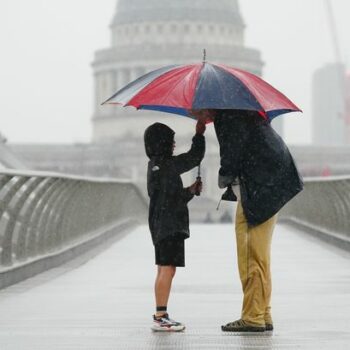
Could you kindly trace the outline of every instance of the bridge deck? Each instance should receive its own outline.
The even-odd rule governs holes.
[[[0,350],[111,349],[160,349],[313,349],[322,350],[349,349],[350,342],[350,255],[281,224],[276,228],[273,244],[273,297],[272,308],[275,326],[273,334],[237,336],[220,332],[220,325],[240,317],[241,293],[234,250],[235,244],[231,225],[199,225],[192,228],[192,237],[186,242],[187,268],[178,270],[169,307],[172,316],[186,323],[187,329],[184,334],[153,334],[150,329],[153,306],[153,283],[155,272],[153,260],[153,250],[146,227],[140,227],[91,260],[83,262],[79,260],[50,271],[6,289],[0,292]]]

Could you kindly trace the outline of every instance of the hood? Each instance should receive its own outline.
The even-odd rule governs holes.
[[[160,123],[154,123],[145,130],[144,137],[145,150],[148,157],[151,158],[157,156],[166,156],[170,157],[173,153],[173,145],[175,132],[171,128],[164,124]]]

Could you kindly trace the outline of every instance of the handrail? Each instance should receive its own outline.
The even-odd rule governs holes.
[[[280,217],[287,220],[294,222],[304,227],[320,233],[340,242],[341,244],[345,244],[350,248],[350,176],[337,176],[333,177],[313,178],[306,178],[304,181],[305,186],[304,190],[285,207],[281,212]]]
[[[36,260],[40,257],[50,255],[81,243],[104,230],[127,220],[145,221],[147,204],[140,190],[132,182],[122,179],[113,179],[85,177],[48,172],[34,171],[8,170],[0,169],[0,271]]]
[[[350,175],[333,175],[335,176],[330,176],[314,177],[310,177],[304,178],[304,183],[317,182],[330,182],[342,180],[350,180]]]
[[[66,174],[54,172],[42,171],[34,171],[6,169],[0,169],[0,175],[20,176],[43,177],[53,177],[62,179],[77,180],[81,180],[91,182],[103,183],[107,182],[114,183],[133,183],[128,179],[117,178],[99,177],[95,177],[85,176],[83,177],[79,175],[70,174]]]

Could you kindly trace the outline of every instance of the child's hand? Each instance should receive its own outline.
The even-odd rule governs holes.
[[[203,185],[201,180],[196,180],[189,188],[190,193],[191,193],[198,196],[202,192],[203,188]]]
[[[196,126],[196,134],[203,135],[206,129],[206,126],[204,121],[200,120],[198,120]]]

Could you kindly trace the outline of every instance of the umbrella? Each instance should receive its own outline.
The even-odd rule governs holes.
[[[132,106],[138,109],[151,110],[177,114],[189,117],[195,118],[189,110],[212,109],[232,109],[254,111],[258,111],[263,118],[270,120],[279,115],[290,112],[301,111],[298,107],[283,94],[259,77],[249,72],[221,64],[215,64],[204,61],[206,54],[204,49],[204,58],[202,63],[183,65],[170,65],[145,74],[127,85],[101,104],[113,104],[125,106]],[[200,167],[198,167],[198,175],[197,180],[201,182],[200,173]]]
[[[231,109],[257,111],[266,119],[271,120],[279,115],[290,112],[301,111],[297,106],[284,95],[261,78],[249,72],[222,64],[215,64],[207,62],[192,64],[167,66],[153,71],[140,77],[117,92],[101,104],[115,104],[125,106],[133,106],[138,109],[152,110],[177,114],[194,118],[190,115],[189,110],[208,109]]]

